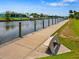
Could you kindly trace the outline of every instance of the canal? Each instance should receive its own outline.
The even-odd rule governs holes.
[[[29,21],[20,21],[6,22],[0,22],[0,44],[2,44],[6,42],[11,41],[18,37],[19,37],[19,22],[21,22],[21,33],[22,37],[24,35],[26,35],[35,31],[37,31],[47,27],[51,25],[54,25],[64,20],[63,18],[59,18],[55,19],[47,19],[43,20]]]

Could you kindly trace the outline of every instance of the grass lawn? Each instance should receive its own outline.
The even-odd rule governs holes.
[[[60,31],[57,32],[59,33],[59,37],[60,39],[59,40],[61,44],[65,45],[67,48],[71,49],[71,52],[65,53],[65,54],[56,55],[56,56],[47,56],[47,57],[44,57],[39,59],[79,59],[79,37],[78,37],[79,36],[79,20],[72,19],[71,21],[69,21],[69,23],[64,28],[60,29]],[[61,35],[64,35],[64,36],[61,36]],[[69,34],[69,35],[68,34]],[[65,36],[65,37],[64,37]],[[73,38],[74,37],[74,38]]]

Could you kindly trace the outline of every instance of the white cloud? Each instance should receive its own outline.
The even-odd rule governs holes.
[[[39,0],[42,2],[40,3],[45,3],[47,2],[43,0]]]
[[[43,3],[45,3],[45,1],[40,1]]]
[[[53,2],[49,3],[44,0],[39,0],[44,4],[46,4],[50,6],[61,6],[61,7],[65,6],[69,6],[70,4],[66,2],[78,2],[79,0],[64,0],[57,2]]]
[[[64,2],[75,2],[79,0],[77,0],[64,0]]]
[[[58,2],[60,3],[50,3],[47,5],[52,6],[68,6],[70,4],[64,3]]]

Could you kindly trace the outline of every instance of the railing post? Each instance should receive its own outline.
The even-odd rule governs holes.
[[[23,38],[22,37],[21,26],[21,22],[19,22],[19,37]]]
[[[60,21],[61,23],[61,19],[62,19],[61,17]]]
[[[52,19],[52,26],[53,24],[53,17]]]
[[[34,20],[34,31],[36,31],[36,20]]]
[[[48,18],[48,26],[50,26],[50,20]]]
[[[43,29],[44,27],[44,19],[43,21]]]
[[[55,18],[55,25],[56,23],[56,16]]]
[[[57,18],[57,24],[59,19],[60,18]]]

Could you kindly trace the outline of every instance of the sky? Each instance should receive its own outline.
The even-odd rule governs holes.
[[[74,10],[79,11],[79,0],[0,0],[0,13],[7,11],[13,11],[21,13],[28,13],[26,12],[31,13],[42,13],[50,15],[54,15],[63,16],[67,16],[69,13],[68,14],[69,10]]]

